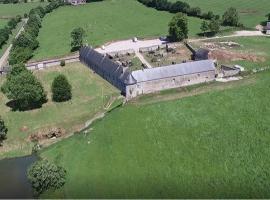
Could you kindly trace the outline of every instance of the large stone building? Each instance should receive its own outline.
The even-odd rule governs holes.
[[[205,60],[190,62],[179,64],[147,69],[130,72],[128,69],[116,63],[107,56],[99,53],[93,49],[89,47],[83,47],[80,51],[80,61],[84,63],[94,71],[102,77],[121,90],[128,100],[133,98],[139,95],[146,94],[168,89],[181,87],[196,84],[213,81],[215,78],[216,73],[215,68],[215,63],[211,60]]]

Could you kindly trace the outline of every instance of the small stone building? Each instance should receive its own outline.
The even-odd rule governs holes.
[[[209,82],[215,80],[216,71],[214,62],[211,60],[205,60],[190,62],[179,64],[147,69],[130,72],[128,69],[116,63],[107,56],[99,53],[93,49],[89,47],[83,47],[80,51],[80,61],[84,63],[95,72],[108,81],[116,87],[121,90],[122,94],[126,95],[127,101],[139,95],[152,93],[157,92],[163,90],[181,87],[200,83]]]
[[[222,77],[230,77],[238,75],[241,71],[239,68],[232,66],[221,65],[221,69]]]

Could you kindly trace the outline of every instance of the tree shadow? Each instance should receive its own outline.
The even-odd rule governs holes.
[[[209,37],[213,37],[217,34],[214,32],[207,32],[203,33],[197,33],[197,36],[204,37],[206,37],[211,38]]]
[[[13,100],[12,100],[6,103],[7,108],[8,107],[11,108],[12,111],[29,111],[37,109],[40,109],[41,108],[43,104],[47,102],[47,100],[45,100],[41,102],[39,102],[33,103],[27,106],[22,106],[22,105],[19,101]]]

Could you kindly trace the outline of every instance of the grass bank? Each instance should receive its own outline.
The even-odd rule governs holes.
[[[41,156],[63,166],[68,172],[67,182],[63,188],[54,192],[50,191],[41,197],[68,198],[269,198],[270,175],[269,170],[270,164],[269,151],[270,137],[269,133],[270,129],[269,77],[270,71],[254,75],[252,84],[242,85],[221,91],[211,90],[204,94],[175,100],[144,105],[130,104],[112,112],[100,121],[96,122],[89,130],[88,134],[79,134],[52,146],[42,151]]]
[[[6,105],[8,99],[0,92],[0,114],[5,121],[9,130],[7,138],[4,142],[4,145],[0,149],[0,158],[19,156],[25,155],[31,153],[32,143],[28,140],[29,135],[43,129],[51,127],[63,127],[69,134],[83,127],[85,122],[93,117],[97,113],[103,110],[104,107],[112,96],[118,96],[119,92],[105,81],[96,75],[86,67],[79,63],[71,64],[64,67],[59,67],[48,69],[41,71],[35,71],[34,73],[42,83],[48,93],[49,100],[42,108],[24,112],[13,112]],[[59,73],[66,75],[72,86],[73,96],[72,100],[64,103],[55,103],[51,101],[50,87],[53,80]],[[2,76],[0,79],[0,85],[4,82],[5,78]]]

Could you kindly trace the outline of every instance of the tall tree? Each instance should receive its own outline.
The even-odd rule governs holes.
[[[52,89],[51,87],[52,93],[52,97],[53,101],[58,102],[62,102],[70,100],[72,97],[72,92],[71,90],[72,88],[66,77],[63,75],[58,75],[54,80],[52,84]]]
[[[46,160],[42,160],[34,163],[28,170],[27,175],[28,173],[28,178],[32,184],[32,186],[36,195],[38,195],[50,189],[54,189],[53,190],[57,189],[61,187],[65,184],[66,180],[66,171],[65,169]]]
[[[76,51],[80,49],[80,48],[83,44],[83,39],[85,35],[85,32],[83,28],[79,27],[80,28],[75,28],[71,33],[72,42],[71,43],[71,51]]]
[[[222,21],[223,25],[230,26],[238,26],[239,24],[239,15],[236,9],[232,7],[230,7],[224,14],[222,18]]]
[[[2,92],[6,95],[8,99],[12,100],[14,104],[12,109],[19,110],[25,110],[34,108],[41,107],[43,103],[45,103],[47,99],[46,94],[42,85],[34,75],[28,70],[27,70],[25,66],[21,65],[17,66],[12,67],[11,72],[7,75],[7,79],[6,81],[1,88]]]
[[[169,24],[169,36],[170,40],[174,42],[179,41],[181,41],[187,38],[188,36],[188,23],[187,16],[185,14],[181,13],[177,13],[172,19],[170,23]]]
[[[206,35],[204,34],[208,31],[209,27],[207,22],[205,21],[204,20],[201,24],[201,27],[200,28],[203,34]]]
[[[208,24],[209,29],[211,32],[211,33],[215,34],[219,32],[220,28],[220,24],[219,20],[215,19],[213,19],[209,22],[209,26]]]

